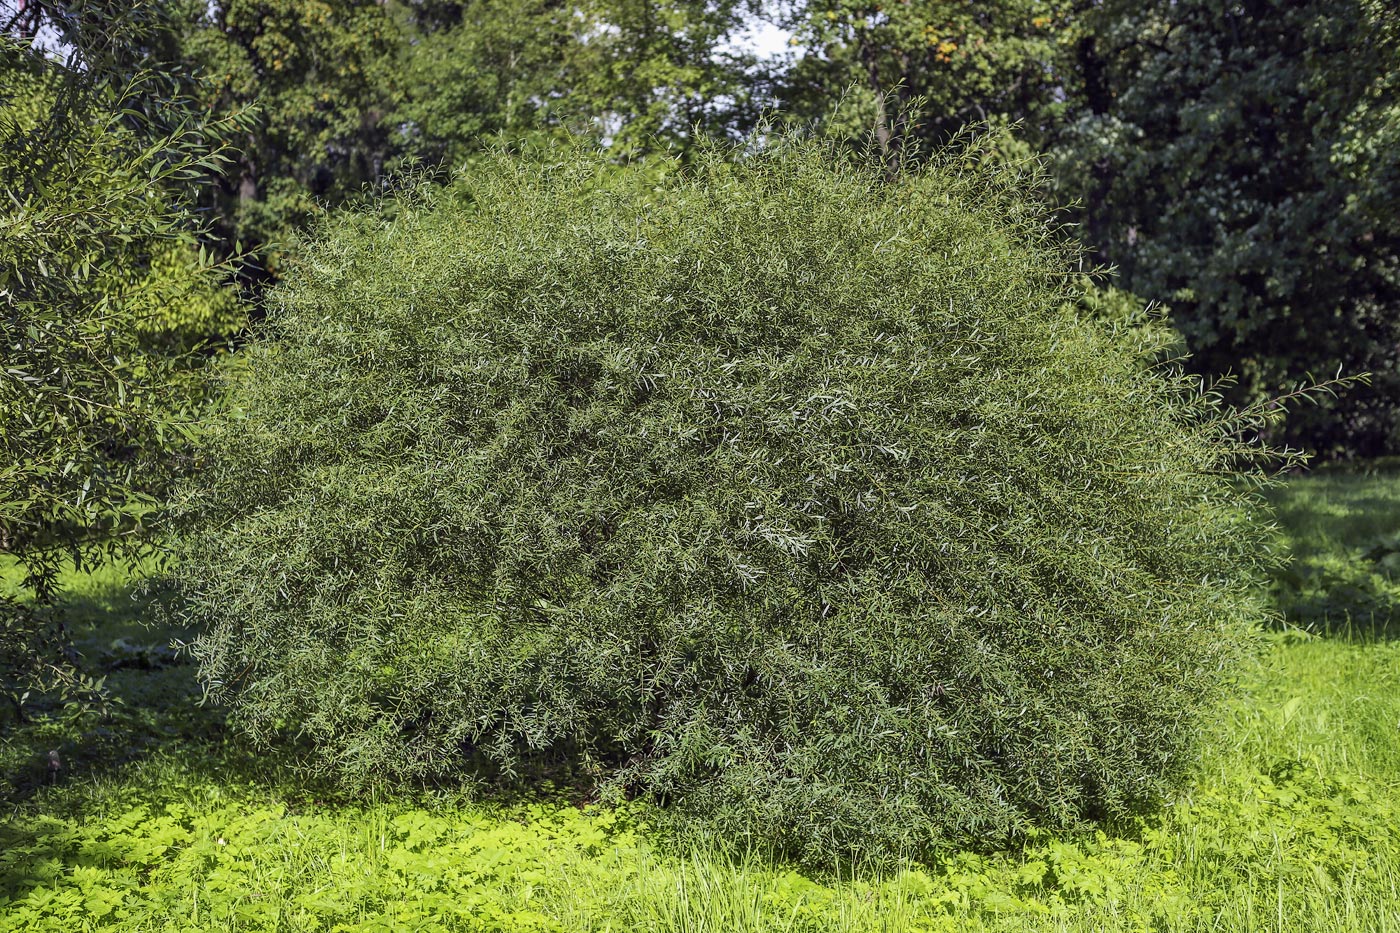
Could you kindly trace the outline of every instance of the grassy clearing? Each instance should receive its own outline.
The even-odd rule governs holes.
[[[116,573],[76,581],[73,601],[86,651],[126,702],[110,723],[80,731],[68,723],[33,724],[7,734],[0,755],[11,803],[0,826],[0,930],[289,930],[656,931],[1219,930],[1400,931],[1400,643],[1387,639],[1395,593],[1385,558],[1372,544],[1400,529],[1400,478],[1327,475],[1297,481],[1279,497],[1280,515],[1303,565],[1325,571],[1278,581],[1280,606],[1299,619],[1307,606],[1317,630],[1349,637],[1286,633],[1273,636],[1257,667],[1241,674],[1241,696],[1222,710],[1191,790],[1157,816],[1135,826],[1071,837],[1042,837],[1017,853],[959,853],[936,865],[880,876],[816,879],[755,856],[735,862],[699,852],[670,853],[646,828],[646,811],[582,809],[563,799],[473,804],[445,797],[409,801],[341,800],[295,781],[291,760],[250,756],[226,735],[215,710],[201,707],[190,667],[170,662]],[[1367,599],[1365,619],[1323,580],[1345,572]],[[47,787],[43,755],[59,747],[68,774]]]

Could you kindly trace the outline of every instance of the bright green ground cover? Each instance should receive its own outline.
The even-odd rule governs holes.
[[[1040,838],[1024,852],[957,855],[936,866],[856,880],[807,877],[757,857],[735,864],[697,853],[668,853],[645,829],[646,813],[580,808],[562,797],[551,802],[467,804],[444,797],[406,802],[346,801],[296,783],[287,760],[250,758],[224,733],[215,711],[199,705],[192,669],[159,650],[165,633],[142,629],[137,619],[159,614],[150,604],[132,600],[119,573],[74,580],[73,603],[89,660],[109,669],[109,684],[126,703],[102,729],[40,724],[8,731],[0,752],[0,792],[14,798],[0,817],[0,931],[157,930],[788,931],[1048,930],[1234,930],[1400,931],[1400,643],[1390,639],[1400,600],[1386,544],[1400,531],[1400,476],[1331,475],[1296,480],[1278,496],[1279,516],[1300,558],[1296,574],[1278,582],[1280,607],[1320,633],[1272,635],[1257,668],[1241,674],[1242,696],[1223,710],[1191,791],[1145,824],[1075,837]],[[48,787],[41,756],[57,746],[68,773]]]

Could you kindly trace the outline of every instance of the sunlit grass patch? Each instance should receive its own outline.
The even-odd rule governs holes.
[[[1132,833],[1037,838],[1023,853],[959,854],[939,864],[853,878],[809,877],[755,855],[735,861],[704,852],[670,853],[645,831],[646,810],[581,809],[561,800],[511,805],[371,802],[326,804],[203,768],[176,748],[112,777],[58,790],[5,827],[0,876],[4,930],[132,929],[369,930],[385,929],[691,931],[1291,929],[1396,930],[1400,860],[1396,735],[1380,728],[1400,718],[1400,692],[1393,689],[1400,648],[1310,642],[1276,644],[1246,695],[1229,710],[1192,793]]]

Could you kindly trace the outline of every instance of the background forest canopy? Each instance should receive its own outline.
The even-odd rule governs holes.
[[[314,216],[415,165],[461,168],[490,146],[564,133],[591,133],[619,162],[645,165],[649,152],[689,152],[705,137],[743,138],[769,113],[797,128],[874,148],[893,173],[907,160],[919,160],[972,122],[993,134],[992,157],[1016,161],[1041,153],[1049,173],[1043,194],[1116,278],[1087,302],[1099,313],[1125,314],[1145,300],[1167,305],[1201,375],[1233,377],[1221,389],[1237,404],[1280,395],[1305,378],[1370,372],[1370,384],[1292,416],[1281,439],[1341,459],[1400,453],[1400,18],[1386,0],[985,0],[757,2],[753,0],[187,0],[169,0],[142,8],[159,26],[136,31],[104,61],[117,70],[155,69],[216,117],[257,106],[260,117],[225,141],[236,153],[198,193],[215,254],[252,250],[241,277],[254,290],[279,276],[295,236]],[[109,0],[0,0],[0,29],[49,51],[79,44],[132,14]],[[28,68],[7,52],[2,107],[22,108],[34,89],[13,77]]]

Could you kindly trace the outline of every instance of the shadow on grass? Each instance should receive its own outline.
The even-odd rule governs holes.
[[[179,625],[160,587],[141,582],[138,573],[121,568],[104,568],[95,573],[71,575],[57,608],[74,641],[83,671],[103,680],[109,708],[104,712],[72,713],[41,699],[31,704],[26,721],[16,722],[12,716],[0,724],[0,802],[15,808],[38,796],[46,813],[77,812],[81,797],[94,787],[118,783],[138,790],[146,784],[159,797],[173,780],[195,785],[205,781],[284,794],[318,795],[330,792],[308,782],[297,767],[304,750],[290,743],[276,755],[259,754],[235,739],[219,706],[205,702],[193,659],[177,647],[195,634]]]
[[[1296,477],[1269,496],[1293,560],[1274,575],[1272,589],[1275,605],[1287,621],[1315,634],[1355,641],[1400,639],[1400,470],[1383,471],[1353,472],[1335,471]]]
[[[194,660],[175,645],[187,643],[197,633],[181,626],[162,587],[121,568],[105,568],[93,574],[72,575],[58,605],[87,673],[103,678],[110,709],[104,714],[69,715],[51,703],[35,702],[28,722],[0,721],[0,804],[76,816],[104,786],[121,787],[124,800],[165,801],[182,786],[234,788],[263,800],[274,800],[294,810],[304,807],[364,805],[377,795],[350,791],[314,776],[309,745],[288,734],[272,748],[254,748],[227,724],[223,707],[205,701]],[[510,780],[483,770],[479,788],[453,784],[395,788],[396,799],[476,797],[489,786],[489,798],[503,806],[538,798],[541,780],[559,798],[578,805],[590,798],[572,755],[545,754],[527,779]]]

